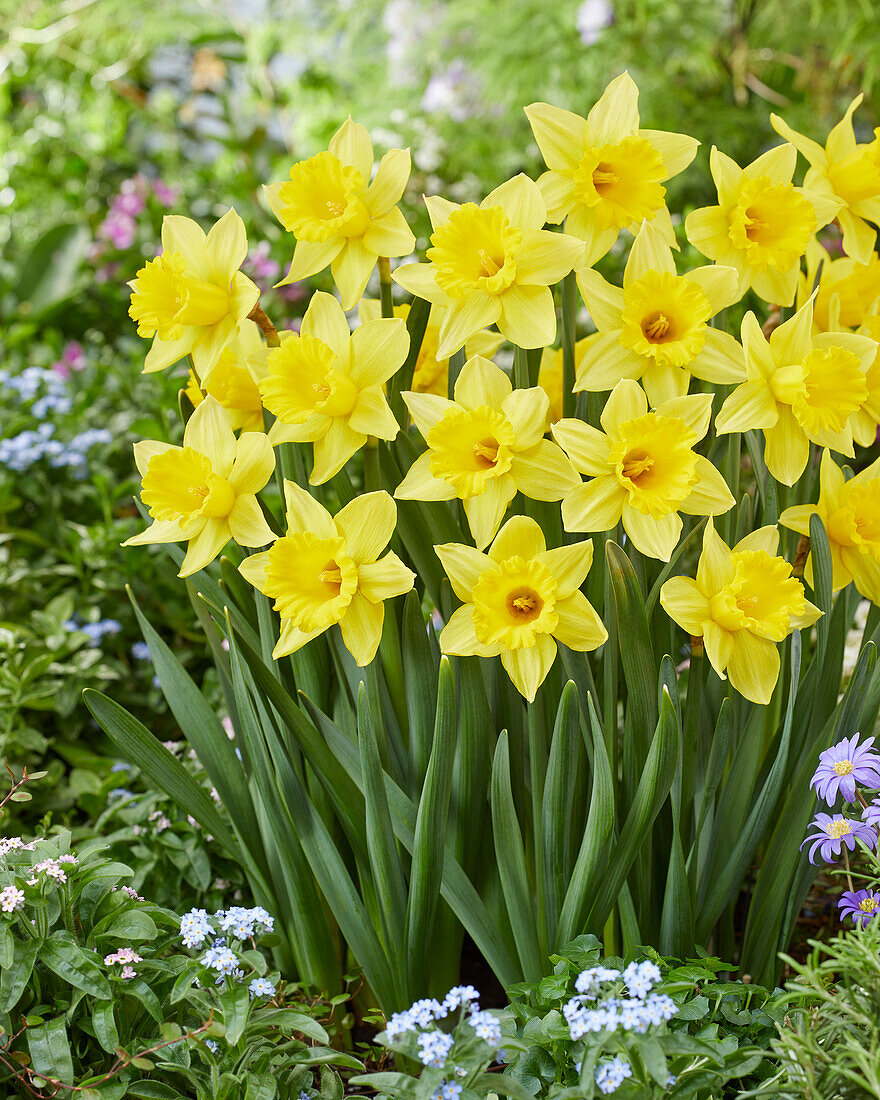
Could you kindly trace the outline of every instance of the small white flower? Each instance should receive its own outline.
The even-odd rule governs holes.
[[[17,910],[23,907],[25,898],[24,891],[18,888],[13,885],[9,885],[0,890],[0,911],[9,913]]]

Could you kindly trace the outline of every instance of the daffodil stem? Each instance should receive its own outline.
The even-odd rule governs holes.
[[[574,390],[575,378],[575,358],[577,291],[575,273],[571,272],[563,280],[561,286],[561,314],[563,373],[562,397],[563,403],[563,417],[570,417],[574,416],[575,398]]]
[[[514,360],[513,367],[514,383],[517,389],[528,389],[530,385],[528,357],[525,349],[516,346],[514,349]]]
[[[268,347],[280,347],[280,337],[275,327],[267,315],[257,303],[248,315],[248,319],[253,321],[258,325],[266,341]]]
[[[381,489],[381,480],[379,460],[378,441],[374,438],[370,438],[364,449],[364,473],[365,491],[370,492]]]
[[[453,354],[449,361],[448,380],[448,399],[453,400],[455,384],[462,369],[466,361],[466,352],[464,347]]]
[[[382,318],[393,318],[394,314],[393,306],[390,262],[389,258],[379,256],[377,263],[379,277],[381,312]]]

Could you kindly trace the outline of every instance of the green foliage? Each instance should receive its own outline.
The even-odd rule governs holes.
[[[120,1100],[124,1097],[210,1098],[258,1095],[266,1100],[289,1100],[315,1085],[314,1068],[321,1067],[321,1091],[331,1097],[339,1086],[330,1065],[361,1069],[360,1061],[330,1048],[328,1034],[308,1007],[297,1002],[295,987],[286,993],[259,948],[225,934],[238,970],[216,983],[217,971],[179,948],[180,916],[140,896],[124,883],[134,875],[129,866],[104,856],[102,842],[95,838],[72,853],[69,832],[27,843],[6,838],[0,858],[0,898],[0,1082],[57,1097],[73,1089],[91,1100]],[[271,997],[249,995],[249,983],[259,976],[277,990]]]

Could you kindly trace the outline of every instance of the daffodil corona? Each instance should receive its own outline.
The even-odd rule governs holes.
[[[674,234],[665,201],[664,182],[682,171],[693,160],[699,141],[686,135],[639,128],[638,87],[626,71],[610,83],[586,118],[546,103],[535,103],[524,109],[548,170],[538,181],[547,206],[548,222],[557,223],[566,218],[566,230],[586,243],[581,263],[589,267],[610,250],[622,227],[635,232],[644,220],[654,220],[669,244],[674,246]]]
[[[405,360],[409,343],[405,323],[399,318],[368,320],[351,333],[341,306],[333,296],[319,291],[312,298],[298,334],[284,333],[280,347],[269,350],[257,385],[265,407],[277,418],[268,435],[273,445],[286,442],[313,442],[314,463],[309,482],[319,486],[334,476],[371,435],[390,441],[400,429],[387,403],[383,385]]]
[[[543,532],[533,519],[515,515],[501,529],[486,554],[464,544],[446,544],[435,547],[456,595],[464,604],[451,617],[439,636],[441,651],[448,655],[499,657],[514,686],[531,703],[551,668],[557,652],[557,641],[577,651],[593,651],[607,639],[607,633],[596,612],[579,589],[590,569],[593,551],[590,539],[547,551]]]
[[[242,546],[253,547],[268,545],[275,537],[265,521],[256,496],[271,477],[275,464],[271,445],[264,434],[244,433],[236,440],[223,408],[210,396],[201,403],[187,422],[182,447],[155,441],[141,441],[135,445],[135,460],[142,479],[141,498],[154,522],[144,532],[129,539],[124,546],[185,541],[189,542],[179,575],[184,578],[200,570],[212,561],[231,537]]]
[[[785,144],[767,151],[744,169],[714,146],[710,156],[710,167],[718,192],[719,205],[692,211],[685,220],[685,230],[689,240],[708,258],[739,271],[739,295],[750,287],[764,300],[786,306],[793,303],[797,288],[800,261],[815,232],[833,218],[840,207],[839,201],[808,189],[795,187],[791,182],[797,155],[793,145]]]
[[[733,687],[752,702],[768,704],[779,676],[780,661],[777,646],[792,630],[810,626],[822,613],[805,599],[803,585],[793,576],[790,564],[777,555],[779,535],[776,527],[766,526],[752,532],[730,549],[717,533],[710,518],[704,533],[702,552],[695,579],[677,576],[663,583],[659,601],[671,618],[694,638],[701,638],[711,665],[723,680],[727,674]]]
[[[727,385],[746,380],[742,348],[730,334],[707,325],[711,317],[739,299],[738,274],[732,267],[703,266],[678,277],[670,247],[654,222],[644,222],[636,237],[624,271],[622,290],[608,283],[597,271],[587,268],[578,271],[578,285],[600,334],[590,339],[577,372],[575,390],[610,391],[621,378],[641,379],[653,405],[688,392],[691,376]]]
[[[139,270],[129,285],[132,291],[129,314],[137,323],[138,334],[153,341],[145,360],[144,372],[163,370],[189,355],[200,380],[205,382],[220,356],[258,301],[259,291],[255,284],[238,270],[247,253],[247,241],[243,221],[231,208],[206,235],[192,219],[174,215],[164,217],[162,229],[162,253]]]
[[[433,229],[427,264],[405,264],[393,273],[393,280],[413,294],[445,309],[440,324],[437,358],[446,359],[460,349],[483,328],[494,323],[509,341],[524,348],[544,347],[554,341],[557,321],[550,287],[571,271],[583,250],[577,238],[542,229],[547,219],[544,201],[535,183],[521,174],[492,191],[481,204],[469,203],[459,206],[438,197],[425,198]]]
[[[880,140],[877,136],[869,143],[856,143],[851,116],[865,97],[861,93],[850,104],[842,120],[832,128],[824,147],[794,130],[775,114],[769,116],[774,129],[806,158],[811,166],[805,178],[805,187],[840,205],[836,217],[843,234],[843,247],[848,256],[864,265],[870,261],[876,241],[876,229],[867,223],[880,221]]]
[[[767,340],[753,312],[746,313],[742,326],[742,340],[746,355],[747,381],[737,387],[724,403],[715,421],[718,434],[762,428],[765,438],[764,460],[772,476],[786,485],[793,485],[807,466],[810,442],[853,456],[852,417],[867,399],[866,371],[875,358],[877,343],[868,337],[842,332],[812,334],[813,303],[811,298],[792,318],[775,328]]]
[[[643,390],[634,381],[624,380],[615,387],[600,418],[604,432],[575,419],[564,419],[553,425],[552,431],[578,471],[591,478],[571,491],[563,502],[562,513],[566,531],[610,531],[620,520],[636,549],[648,556],[668,562],[683,527],[679,512],[697,515],[717,515],[728,511],[735,501],[720,472],[692,448],[708,431],[712,395],[694,395],[671,399],[650,412]]]
[[[246,558],[239,567],[242,574],[255,587],[274,600],[274,607],[281,619],[281,634],[272,654],[276,659],[295,651],[337,623],[340,627],[343,642],[359,666],[366,666],[374,658],[381,639],[384,620],[384,600],[406,593],[413,587],[414,574],[390,551],[379,558],[395,531],[396,507],[388,493],[381,491],[358,496],[334,517],[306,491],[291,481],[285,481],[287,532],[266,551]]]
[[[349,118],[332,137],[328,150],[292,165],[289,180],[264,187],[269,206],[281,224],[297,238],[293,259],[282,286],[304,279],[329,265],[346,310],[353,308],[360,298],[379,257],[407,256],[415,248],[415,238],[398,206],[410,174],[410,151],[392,148],[383,157],[371,182],[374,154],[367,130]]]
[[[482,549],[493,538],[510,503],[518,490],[532,499],[556,501],[579,482],[576,473],[559,446],[543,437],[548,418],[549,398],[542,388],[513,390],[508,376],[494,364],[476,355],[465,364],[454,388],[454,401],[434,395],[404,392],[403,397],[429,449],[417,459],[395,492],[396,498],[440,501],[461,498],[475,543]]]
[[[817,504],[795,505],[785,510],[780,517],[779,524],[807,536],[810,532],[810,519],[814,513],[822,520],[828,539],[833,569],[832,588],[836,592],[853,581],[860,594],[876,604],[880,604],[880,459],[847,481],[827,449],[823,454],[820,469],[820,492]],[[813,585],[812,552],[807,558],[804,574],[808,584]]]

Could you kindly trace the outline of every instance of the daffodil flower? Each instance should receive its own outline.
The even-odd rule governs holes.
[[[283,333],[280,347],[269,349],[262,368],[257,358],[250,358],[251,368],[259,373],[258,386],[264,406],[277,418],[269,433],[270,443],[310,442],[314,443],[314,464],[309,483],[319,486],[335,475],[371,435],[390,441],[400,430],[383,394],[385,381],[404,363],[410,341],[403,321],[397,318],[371,320],[351,332],[339,302],[330,293],[315,293],[304,316],[299,334]]]
[[[394,494],[398,499],[439,500],[461,499],[476,546],[483,548],[493,539],[508,506],[518,490],[531,499],[557,501],[579,481],[574,469],[557,444],[543,438],[548,418],[549,398],[540,387],[514,391],[504,370],[477,355],[465,364],[454,388],[454,401],[434,395],[404,392],[402,396],[429,449],[416,460]]]
[[[625,267],[622,290],[610,284],[595,270],[583,269],[576,273],[585,304],[599,332],[590,340],[577,373],[575,390],[603,391],[612,389],[621,378],[641,379],[652,405],[687,393],[691,376],[726,385],[746,380],[742,348],[730,334],[708,326],[709,318],[739,299],[738,272],[731,267],[705,266],[677,276],[672,251],[654,222],[645,222],[638,232]]]
[[[507,339],[523,348],[543,347],[553,342],[556,332],[556,316],[550,287],[570,272],[582,253],[582,243],[571,236],[545,230],[546,208],[536,183],[520,174],[492,191],[479,205],[470,202],[460,206],[435,196],[425,199],[433,230],[427,263],[402,265],[391,274],[394,281],[415,295],[443,308],[437,357],[444,360],[460,349],[482,328],[495,323]]]
[[[693,161],[699,141],[686,135],[640,128],[637,86],[626,71],[612,81],[586,118],[546,103],[535,103],[525,108],[535,139],[549,170],[537,180],[547,205],[548,221],[556,224],[566,218],[565,230],[586,242],[581,265],[591,266],[611,249],[622,227],[635,231],[644,219],[656,221],[670,246],[676,242],[665,200],[664,182],[684,170]]]
[[[811,166],[805,177],[805,187],[840,205],[836,217],[843,234],[843,248],[848,256],[862,264],[869,263],[876,241],[876,229],[867,222],[880,222],[880,138],[876,137],[869,143],[856,143],[851,116],[865,97],[861,93],[850,104],[842,120],[833,127],[824,146],[794,130],[778,116],[771,113],[770,120],[776,132],[801,152]]]
[[[697,566],[696,580],[677,576],[663,583],[659,601],[669,616],[693,637],[702,638],[709,661],[722,680],[728,675],[732,686],[746,698],[761,705],[769,703],[779,675],[780,661],[777,645],[794,630],[810,626],[820,617],[821,611],[805,599],[803,584],[791,575],[793,567],[777,554],[779,537],[777,527],[765,526],[752,532],[730,549],[716,532],[711,518],[704,532],[702,553]]]
[[[462,544],[449,543],[435,547],[457,597],[463,601],[442,630],[439,641],[442,652],[447,655],[493,657],[498,656],[515,687],[531,703],[552,666],[557,652],[557,642],[577,651],[592,651],[604,643],[608,635],[597,613],[580,590],[594,557],[591,539],[547,551],[541,527],[529,517],[514,516],[502,527],[487,553]]]
[[[685,218],[685,230],[689,240],[703,254],[717,263],[736,268],[739,274],[739,291],[741,296],[750,286],[763,300],[786,306],[793,303],[797,288],[800,262],[814,233],[833,219],[840,206],[839,201],[812,190],[793,186],[791,181],[798,155],[793,145],[783,144],[764,153],[744,169],[713,146],[710,157],[710,168],[718,193],[719,205],[695,210]]]
[[[272,475],[275,464],[272,448],[265,434],[244,433],[236,440],[222,406],[209,396],[196,409],[186,424],[182,447],[151,440],[136,443],[134,450],[136,464],[142,479],[141,498],[154,522],[144,532],[127,540],[123,545],[139,545],[188,541],[188,547],[178,576],[186,577],[206,567],[231,538],[245,547],[267,546],[275,537],[265,520],[256,497]]]
[[[820,466],[820,492],[817,504],[798,505],[787,508],[780,517],[780,524],[803,535],[810,535],[810,517],[816,513],[822,521],[828,538],[833,570],[832,587],[836,593],[852,581],[861,595],[880,606],[880,459],[847,481],[829,451],[825,449]],[[807,559],[804,575],[809,585],[813,584],[812,552]]]
[[[880,256],[873,254],[865,264],[846,257],[833,259],[817,240],[809,244],[805,257],[805,272],[799,279],[797,303],[799,307],[804,304],[815,290],[813,321],[815,331],[858,330],[870,313],[875,312],[880,298]]]
[[[430,393],[445,397],[448,393],[449,358],[442,359],[438,358],[439,336],[443,308],[432,304],[414,369],[411,386],[412,390],[418,393]],[[482,328],[466,342],[466,353],[469,358],[475,355],[491,358],[503,341],[501,334]],[[358,305],[358,317],[361,322],[377,319],[382,315],[379,300],[363,298]],[[394,316],[406,321],[410,310],[409,303],[394,305]]]
[[[851,416],[862,406],[868,396],[866,372],[877,352],[877,343],[865,336],[841,332],[811,334],[813,302],[811,298],[792,318],[775,328],[767,341],[753,312],[747,313],[742,322],[742,341],[746,355],[747,380],[728,396],[717,416],[715,426],[718,434],[762,428],[765,438],[765,463],[774,479],[792,486],[807,466],[810,441],[850,456],[854,455]]]
[[[129,284],[132,291],[129,314],[137,323],[138,335],[153,341],[145,360],[144,372],[163,370],[189,354],[201,381],[205,382],[222,353],[258,301],[259,289],[239,269],[247,253],[247,241],[243,222],[234,209],[230,209],[206,235],[194,220],[180,216],[166,216],[162,222],[162,254],[145,264]]]
[[[343,642],[360,667],[371,663],[380,643],[384,620],[384,600],[410,591],[415,576],[392,551],[379,558],[395,531],[397,506],[385,491],[368,493],[354,499],[334,517],[305,490],[289,480],[284,482],[287,532],[266,551],[246,558],[239,567],[243,577],[271,599],[281,619],[281,631],[272,655],[276,659],[297,650],[335,624],[340,626]]]
[[[257,385],[248,368],[247,361],[253,355],[259,355],[264,348],[257,325],[250,321],[244,321],[236,335],[222,352],[207,381],[200,386],[194,372],[190,371],[185,393],[194,407],[199,406],[206,396],[213,396],[226,411],[227,419],[233,430],[254,431],[263,431],[263,408]]]
[[[552,432],[578,470],[592,479],[571,491],[563,501],[562,514],[566,531],[610,531],[620,520],[635,547],[645,555],[668,562],[683,527],[679,512],[695,515],[717,515],[728,511],[735,502],[724,478],[708,460],[692,449],[708,430],[712,400],[709,393],[673,398],[649,412],[646,396],[635,381],[623,380],[614,388],[599,419],[604,432],[575,419],[564,419],[553,425]]]
[[[289,273],[278,285],[283,286],[319,272],[329,264],[346,310],[353,308],[361,296],[379,257],[407,256],[415,249],[415,238],[398,206],[410,174],[410,150],[391,149],[384,155],[371,182],[374,154],[367,130],[349,118],[332,137],[328,150],[292,165],[288,181],[267,185],[264,189],[268,203],[279,222],[297,238]]]

